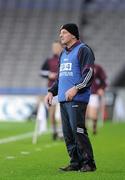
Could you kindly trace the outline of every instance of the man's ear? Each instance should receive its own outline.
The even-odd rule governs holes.
[[[72,34],[72,39],[76,39],[77,38],[73,35]]]

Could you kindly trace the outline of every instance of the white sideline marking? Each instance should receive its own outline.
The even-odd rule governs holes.
[[[36,148],[35,151],[42,151],[42,149],[40,148]]]
[[[21,154],[25,155],[29,155],[31,153],[27,151],[22,151]]]
[[[13,136],[6,138],[0,139],[0,144],[5,144],[11,142],[13,142],[19,140],[25,139],[31,137],[32,137],[33,133],[34,132],[31,132],[23,134],[17,136]]]
[[[7,156],[6,159],[14,159],[16,157],[14,156]]]

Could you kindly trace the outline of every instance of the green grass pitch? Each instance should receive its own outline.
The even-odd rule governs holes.
[[[57,169],[60,167],[68,164],[69,159],[66,150],[64,142],[59,140],[54,142],[51,139],[51,134],[47,134],[41,135],[38,139],[38,144],[32,144],[32,137],[27,138],[11,142],[2,143],[2,139],[23,134],[30,132],[34,130],[34,122],[16,123],[2,123],[1,121],[0,126],[0,180],[70,180],[68,179],[75,180],[125,180],[125,123],[114,124],[109,122],[104,124],[104,127],[100,128],[98,134],[95,136],[92,135],[91,130],[89,130],[89,135],[93,146],[95,158],[97,166],[97,171],[93,172],[86,173],[76,172],[61,172]]]

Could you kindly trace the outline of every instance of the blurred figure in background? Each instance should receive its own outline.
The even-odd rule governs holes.
[[[52,57],[46,59],[44,63],[41,68],[40,75],[43,77],[48,79],[48,88],[50,88],[54,82],[57,76],[58,64],[58,62],[59,56],[62,50],[62,46],[61,46],[60,42],[56,41],[52,43],[52,55],[53,53]],[[53,106],[49,107],[49,117],[51,125],[52,130],[52,134],[53,140],[55,140],[59,137],[57,136],[61,136],[61,128],[57,127],[57,123],[56,115],[57,113],[58,115],[57,114],[58,117],[58,121],[60,121],[60,122],[58,122],[59,125],[61,123],[60,119],[59,120],[59,112],[58,112],[56,113],[56,108],[59,110],[57,107],[58,103],[57,97],[55,97],[53,101]]]
[[[105,89],[107,85],[106,81],[107,79],[107,78],[106,74],[104,70],[100,65],[96,64],[94,64],[94,80],[91,87],[91,93],[92,91],[90,98],[87,110],[87,117],[92,120],[92,126],[93,134],[96,134],[97,132],[97,123],[99,116],[100,113],[102,120],[104,120],[104,116],[105,106],[104,97]]]

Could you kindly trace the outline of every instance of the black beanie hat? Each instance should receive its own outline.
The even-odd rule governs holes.
[[[79,33],[77,25],[73,23],[69,23],[69,24],[62,25],[60,29],[60,30],[65,29],[73,35],[78,39],[79,39]]]

